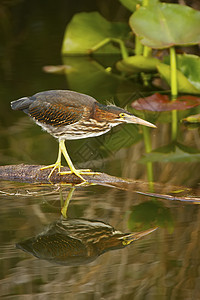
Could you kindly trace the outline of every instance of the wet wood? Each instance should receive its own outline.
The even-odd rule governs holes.
[[[59,174],[56,169],[51,176],[50,181],[49,181],[48,177],[50,173],[51,169],[47,169],[41,170],[41,168],[45,166],[41,165],[29,165],[21,164],[19,165],[12,165],[0,166],[0,180],[6,180],[23,182],[36,183],[51,183],[55,184],[59,183],[72,184],[79,184],[82,182],[80,178],[73,174],[67,174],[63,175]],[[99,184],[103,183],[107,184],[122,183],[128,183],[128,181],[112,176],[108,175],[104,173],[97,173],[93,175],[83,175],[84,179],[86,179],[88,183]],[[70,170],[66,167],[62,167],[62,172],[66,172]]]
[[[199,189],[189,189],[185,187],[170,186],[158,183],[153,183],[153,193],[151,190],[148,182],[146,182],[139,180],[124,179],[116,177],[103,173],[97,173],[93,175],[85,175],[83,176],[87,181],[88,184],[96,184],[104,186],[107,186],[123,190],[130,190],[137,193],[145,196],[168,200],[172,201],[183,201],[195,203],[200,203]],[[21,164],[19,165],[12,165],[0,166],[0,180],[9,181],[14,181],[27,183],[42,184],[66,184],[77,185],[82,183],[80,178],[73,174],[68,174],[62,175],[57,172],[57,170],[54,171],[51,177],[51,181],[49,181],[48,177],[51,170],[47,169],[41,170],[44,165],[29,165]],[[64,172],[70,170],[63,166],[62,171]],[[181,191],[177,195],[177,191]],[[176,192],[174,195],[174,191]]]

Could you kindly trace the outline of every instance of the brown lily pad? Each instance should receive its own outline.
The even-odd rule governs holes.
[[[185,110],[200,105],[200,97],[199,97],[188,95],[177,97],[176,101],[171,101],[168,95],[162,95],[158,93],[156,93],[148,97],[138,99],[132,103],[132,107],[137,110],[159,111],[164,111],[181,110]]]

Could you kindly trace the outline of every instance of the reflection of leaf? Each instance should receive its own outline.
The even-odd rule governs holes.
[[[141,163],[154,162],[192,162],[199,161],[200,159],[200,152],[196,149],[180,144],[176,143],[178,144],[171,144],[160,148],[155,150],[150,153],[146,154],[140,161]]]
[[[138,56],[131,56],[124,59],[118,62],[116,66],[120,71],[125,72],[132,73],[146,71],[156,71],[156,67],[159,61],[157,58],[140,56],[141,55],[136,55]]]
[[[62,47],[62,54],[87,54],[90,49],[102,41],[107,38],[116,38],[124,40],[128,36],[129,28],[127,24],[121,23],[112,23],[103,18],[98,12],[93,12],[87,13],[83,12],[83,13],[76,14],[68,25],[66,29]],[[97,54],[104,53],[120,53],[120,49],[110,43],[96,51]]]
[[[177,72],[177,79],[178,91],[183,93],[187,93],[196,94],[200,93],[200,91],[194,87],[184,75],[178,69]],[[170,66],[162,63],[159,63],[157,66],[157,68],[162,78],[164,78],[170,86],[171,73],[170,68]]]
[[[68,84],[69,89],[73,90],[90,95],[96,98],[97,100],[102,98],[105,99],[110,100],[113,96],[115,94],[116,90],[121,82],[125,81],[123,78],[106,71],[103,67],[94,60],[90,59],[87,57],[79,56],[81,57],[63,57],[63,63],[70,66],[73,72],[66,72],[66,76]]]
[[[189,7],[176,4],[158,3],[155,5],[151,5],[147,7],[141,7],[134,13],[132,15],[130,19],[130,25],[134,32],[141,37],[141,43],[152,48],[161,48],[170,47],[174,45],[182,45],[195,44],[199,43],[200,39],[200,12],[193,9]]]
[[[191,108],[200,105],[200,97],[190,96],[191,95],[182,96],[178,97],[176,101],[170,101],[169,96],[167,95],[162,95],[158,93],[156,93],[148,97],[138,99],[132,103],[132,107],[135,109],[139,110],[158,111],[166,111],[179,110],[183,110]]]
[[[47,73],[58,74],[63,74],[72,72],[73,70],[70,66],[64,65],[47,65],[49,66],[44,66],[43,69],[43,71]]]
[[[187,117],[183,119],[184,122],[193,123],[200,123],[200,114],[195,114],[197,115],[192,115]]]
[[[177,55],[176,57],[177,63],[177,69],[182,72],[182,73],[193,86],[200,91],[200,57],[195,55],[185,54],[181,55]],[[169,56],[164,58],[164,63],[170,64],[170,58]]]
[[[130,216],[129,215],[128,226],[129,230],[133,231],[138,230],[144,230],[152,226],[156,226],[166,228],[171,232],[173,231],[173,220],[169,209],[163,206],[163,205],[164,204],[153,201],[148,201],[150,202],[145,202],[133,207]]]

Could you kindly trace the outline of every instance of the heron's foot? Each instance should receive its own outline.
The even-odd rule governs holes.
[[[46,166],[45,166],[39,169],[42,170],[52,168],[54,168],[54,171],[57,167],[59,172],[60,172],[60,168],[63,167],[60,163],[54,163],[54,164]]]
[[[57,169],[58,169],[58,173],[61,175],[74,174],[78,177],[84,182],[87,183],[87,180],[81,175],[92,175],[99,174],[99,173],[91,171],[90,169],[82,169],[76,170],[78,169],[74,169],[67,171],[63,171],[62,173],[61,168],[63,167],[60,162],[56,162],[55,164],[49,165],[41,168],[40,170],[50,169],[53,168],[48,176],[49,182],[53,172]]]
[[[92,171],[89,169],[80,169],[78,170],[81,174],[85,175],[83,174],[88,175],[98,175],[101,173]]]
[[[74,169],[74,170],[62,172],[59,172],[60,175],[73,174],[74,174],[78,177],[84,182],[87,182],[87,180],[82,177],[82,173],[80,172],[79,171],[79,170]]]
[[[82,181],[87,182],[87,180],[85,178],[84,179],[82,175],[94,175],[99,174],[99,173],[91,171],[90,169],[80,169],[78,170],[74,169],[74,170],[62,172],[60,172],[61,175],[72,174],[74,173],[77,177],[79,177]]]
[[[40,170],[43,170],[52,168],[52,169],[48,176],[48,178],[49,180],[51,176],[56,169],[58,169],[58,173],[60,173],[61,167],[63,167],[60,162],[57,162],[51,165],[46,166],[41,168]]]
[[[74,173],[75,174],[78,176],[77,173],[78,171],[78,174],[85,175],[97,175],[101,174],[98,172],[94,172],[88,169],[78,169],[80,170],[71,171],[67,171],[61,172],[63,171],[59,172],[61,175],[70,174]]]

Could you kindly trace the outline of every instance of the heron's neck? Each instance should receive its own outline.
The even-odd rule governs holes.
[[[113,108],[111,106],[107,106],[97,102],[93,104],[95,105],[94,106],[93,117],[97,122],[107,122],[112,123],[112,122],[116,123],[116,117],[117,117],[116,113],[113,112]]]

